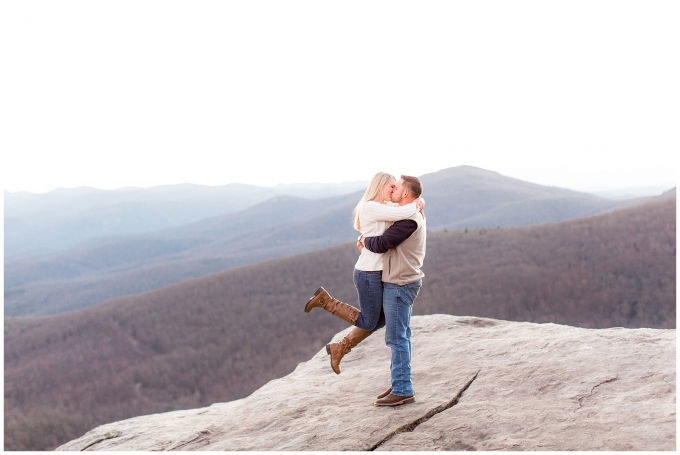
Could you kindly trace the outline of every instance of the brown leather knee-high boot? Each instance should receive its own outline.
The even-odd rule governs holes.
[[[322,308],[349,323],[355,325],[361,311],[352,306],[331,297],[322,286],[315,293],[313,297],[308,301],[305,307],[305,312],[309,312],[316,307]],[[326,345],[327,353],[331,356],[330,360],[332,369],[337,374],[341,373],[340,362],[345,354],[370,335],[372,332],[364,330],[355,326],[340,342]]]
[[[354,327],[340,342],[327,344],[325,349],[330,356],[331,367],[336,374],[341,374],[340,362],[345,354],[349,353],[353,348],[366,338],[371,335],[372,332],[364,330],[358,327]]]
[[[305,312],[309,312],[316,307],[322,308],[336,316],[353,325],[355,325],[356,321],[360,314],[360,310],[352,306],[331,297],[323,287],[319,287],[312,298],[307,303],[305,307]]]

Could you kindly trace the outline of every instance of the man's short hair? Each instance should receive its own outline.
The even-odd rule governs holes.
[[[416,198],[420,197],[422,193],[422,185],[420,181],[417,177],[411,176],[401,175],[400,178],[404,181],[404,185],[406,189],[410,192],[413,197]]]

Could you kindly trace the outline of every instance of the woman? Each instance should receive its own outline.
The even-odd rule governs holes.
[[[382,279],[382,254],[372,252],[363,247],[354,271],[354,284],[357,290],[360,310],[352,306],[333,298],[321,287],[315,293],[305,306],[305,313],[316,307],[322,308],[351,324],[356,326],[339,342],[326,345],[327,352],[331,357],[331,367],[336,374],[341,373],[340,362],[343,356],[372,333],[386,325],[382,305],[383,288]],[[424,204],[420,198],[412,203],[402,206],[389,203],[396,181],[392,175],[380,172],[374,176],[363,196],[353,211],[354,226],[364,237],[381,236],[392,222],[408,218],[421,211]]]

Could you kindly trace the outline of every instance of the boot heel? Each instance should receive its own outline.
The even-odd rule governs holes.
[[[326,347],[326,351],[329,356],[331,354],[330,349],[330,344],[327,344]]]

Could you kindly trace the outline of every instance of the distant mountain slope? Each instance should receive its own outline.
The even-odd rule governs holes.
[[[362,195],[361,191],[346,195],[314,200],[285,197],[277,197],[240,212],[213,218],[188,225],[141,235],[90,242],[55,255],[5,263],[5,314],[9,316],[54,314],[89,307],[113,298],[153,290],[187,279],[203,276],[233,267],[335,245],[352,240],[356,234],[351,225],[351,211]],[[461,166],[422,176],[427,204],[428,230],[465,228],[521,226],[559,221],[610,211],[623,206],[639,204],[648,200],[612,201],[568,190],[541,186],[506,177],[494,172],[468,166]]]
[[[91,188],[57,189],[46,194],[16,193],[4,192],[5,214],[5,260],[14,260],[32,256],[38,256],[96,238],[144,233],[195,222],[199,220],[239,211],[276,196],[287,196],[317,199],[351,193],[366,186],[362,181],[342,184],[315,184],[281,185],[274,187],[260,187],[251,185],[231,184],[215,187],[189,184],[160,186],[149,188],[123,188],[115,190],[102,190]]]
[[[512,227],[560,221],[601,213],[617,208],[622,203],[570,190],[539,185],[507,177],[495,172],[469,166],[459,166],[423,176],[422,180],[426,195],[429,229],[450,229],[487,227]]]
[[[244,397],[268,381],[291,372],[298,363],[312,357],[345,323],[321,310],[305,314],[301,307],[320,284],[337,298],[356,305],[356,293],[352,284],[352,269],[358,255],[352,242],[322,250],[262,262],[179,283],[153,292],[117,299],[86,310],[47,317],[5,318],[5,448],[29,450],[53,448],[102,423],[154,412],[191,408]],[[510,229],[480,229],[429,233],[424,285],[414,307],[414,314],[446,313],[517,321],[552,322],[584,327],[631,327],[675,328],[676,311],[676,200],[672,199],[606,214],[558,223]]]
[[[355,236],[351,223],[351,207],[358,196],[352,195],[313,201],[287,197],[278,197],[234,215],[221,217],[190,226],[162,231],[151,237],[137,237],[66,252],[50,259],[18,261],[7,266],[5,270],[5,315],[51,314],[88,307],[119,296],[135,294],[234,267],[343,243]],[[336,210],[340,206],[345,210]]]

